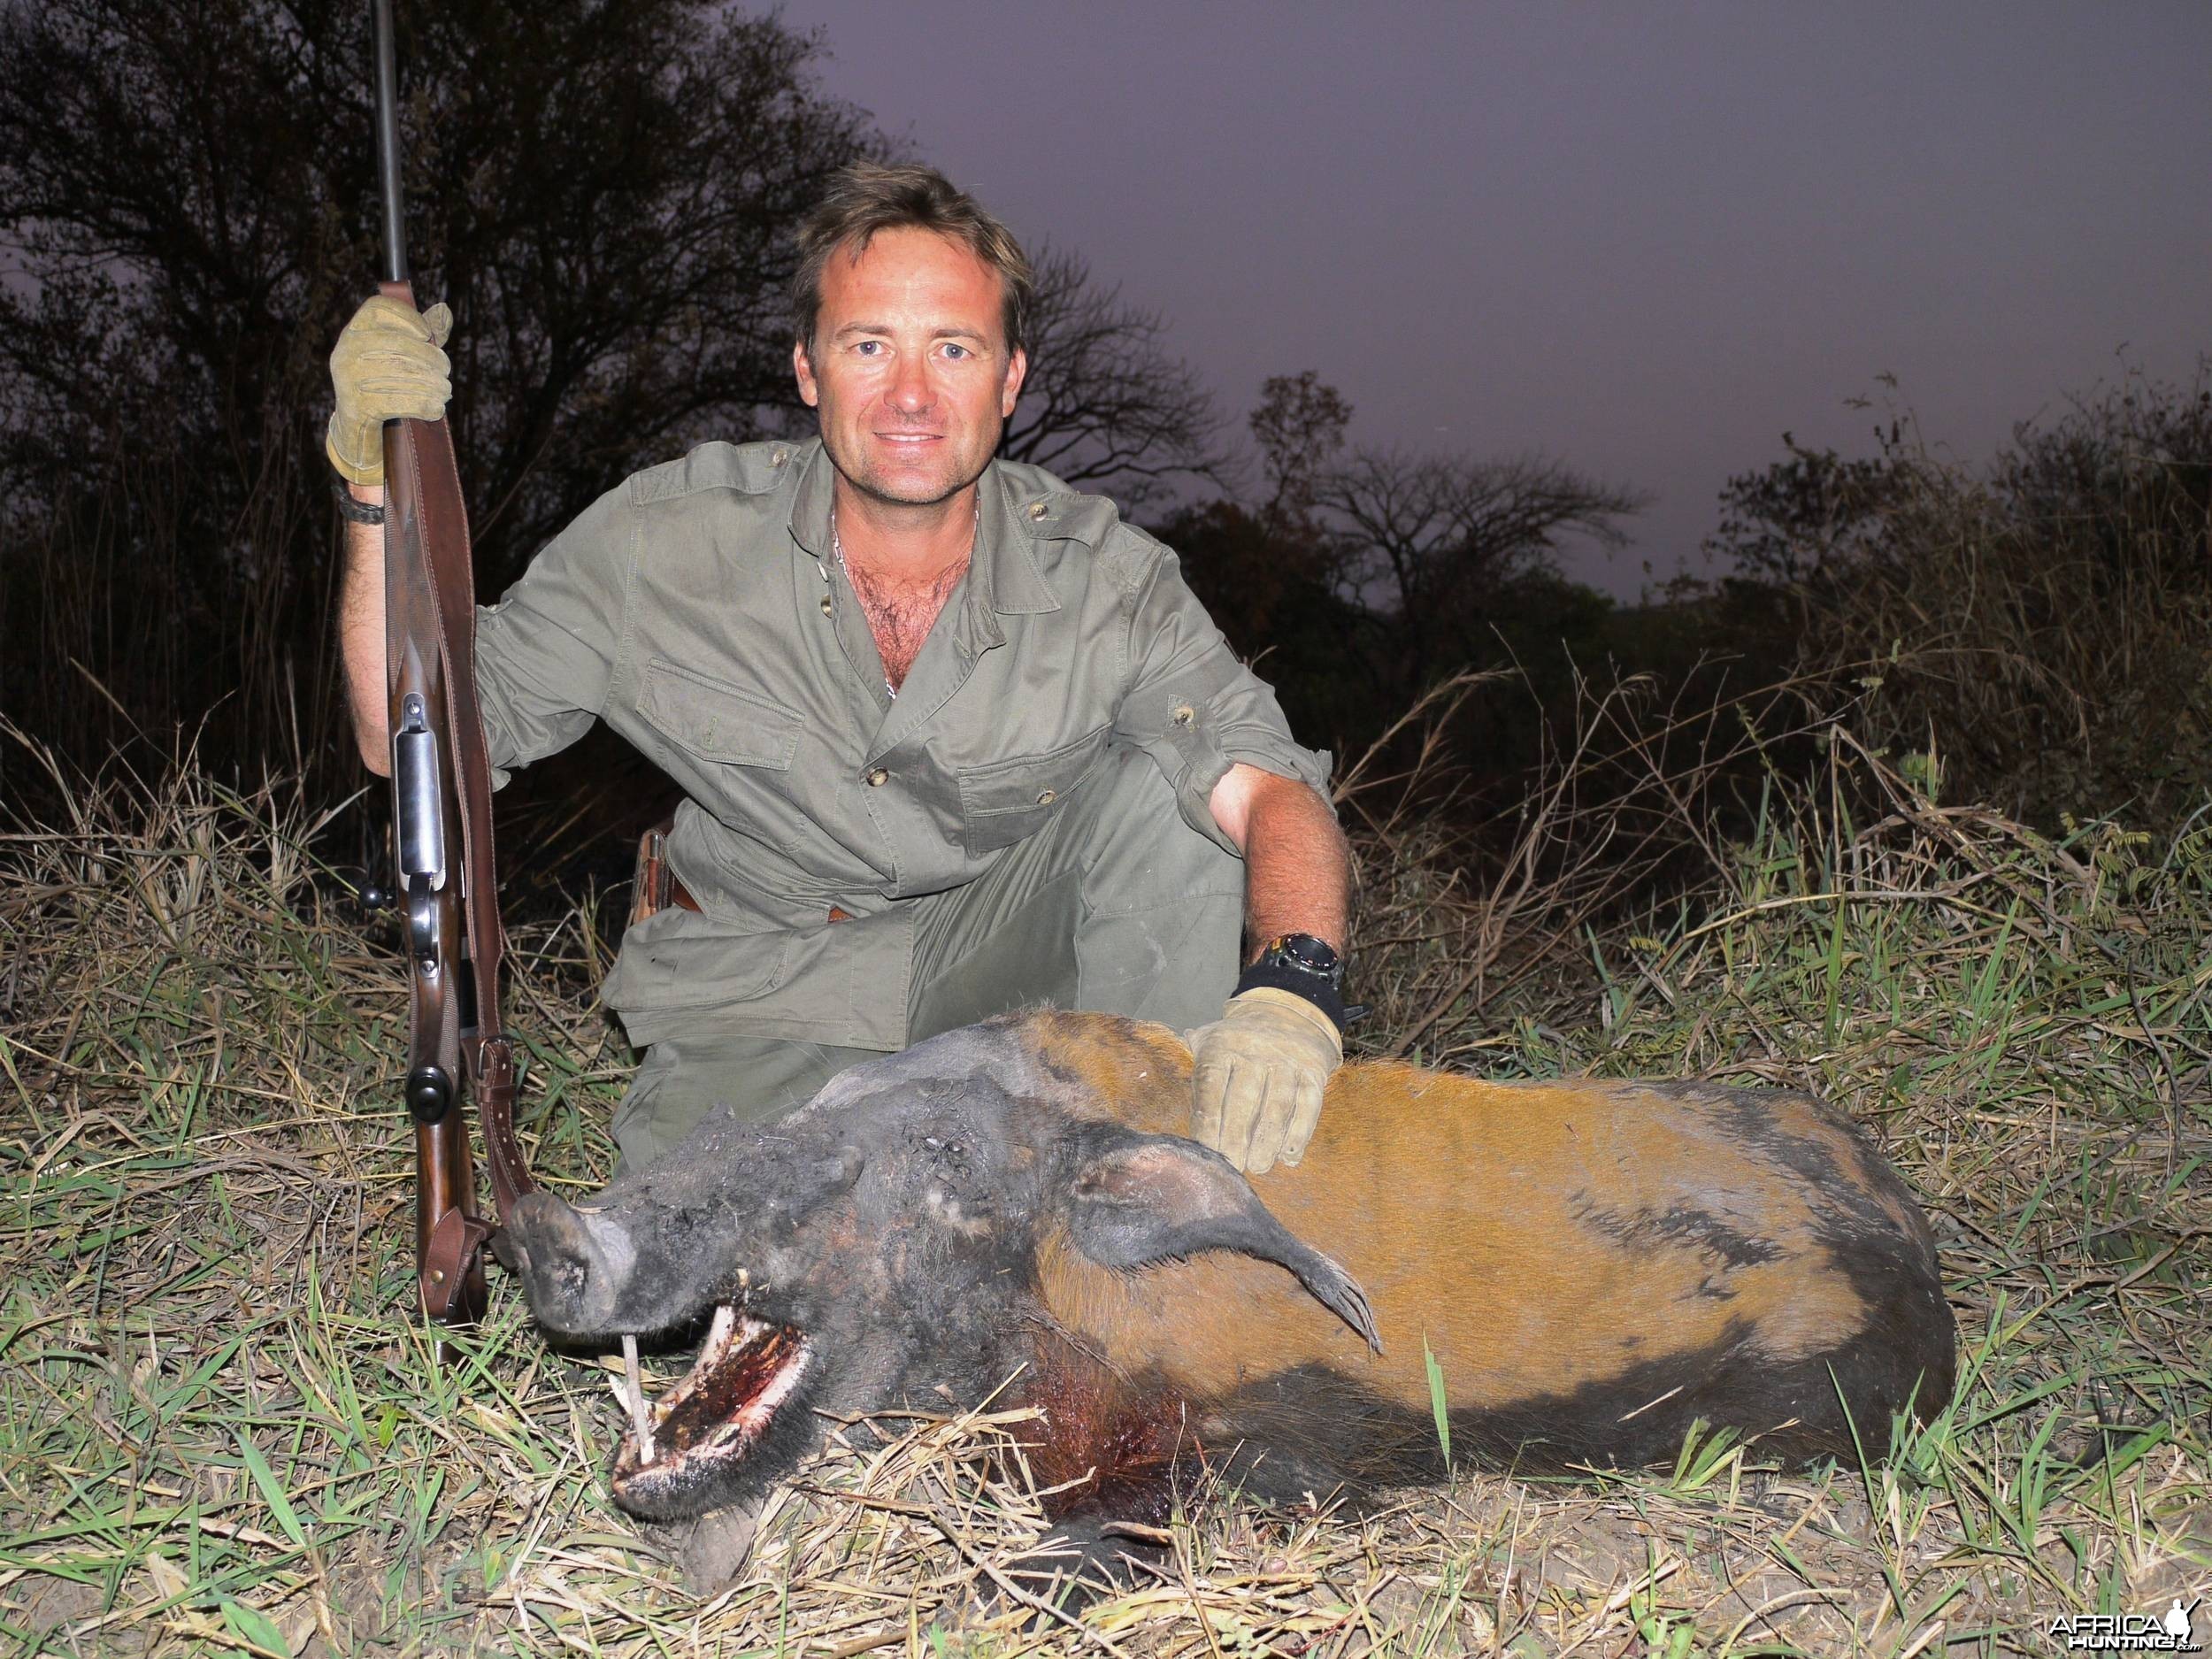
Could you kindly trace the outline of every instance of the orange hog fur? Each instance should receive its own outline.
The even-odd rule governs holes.
[[[1195,1450],[1265,1442],[1283,1475],[1295,1476],[1301,1441],[1343,1453],[1363,1441],[1374,1475],[1412,1474],[1436,1451],[1425,1348],[1442,1369],[1457,1448],[1525,1463],[1641,1462],[1671,1455],[1694,1419],[1731,1425],[1784,1455],[1849,1455],[1853,1424],[1871,1455],[1887,1448],[1892,1411],[1939,1409],[1953,1388],[1955,1326],[1936,1280],[1934,1246],[1924,1218],[1886,1165],[1847,1119],[1809,1094],[1699,1085],[1575,1080],[1504,1084],[1381,1063],[1348,1064],[1333,1079],[1318,1129],[1302,1162],[1253,1179],[1258,1196],[1291,1232],[1341,1262],[1368,1294],[1383,1343],[1379,1356],[1277,1266],[1219,1252],[1126,1274],[1094,1265],[1064,1239],[1048,1239],[1037,1259],[1038,1287],[1056,1331],[1039,1350],[1044,1392],[1069,1393],[1069,1371],[1118,1379],[1124,1397],[1095,1405],[1101,1417],[1126,1418],[1129,1395],[1167,1403],[1171,1433]],[[1038,1014],[1023,1027],[1039,1061],[1099,1112],[1142,1131],[1187,1131],[1191,1057],[1168,1031],[1092,1017]]]

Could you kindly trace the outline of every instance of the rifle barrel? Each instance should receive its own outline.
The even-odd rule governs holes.
[[[376,131],[380,181],[382,199],[385,258],[384,280],[392,282],[408,281],[403,232],[403,202],[401,177],[396,65],[392,0],[373,0],[377,88]]]

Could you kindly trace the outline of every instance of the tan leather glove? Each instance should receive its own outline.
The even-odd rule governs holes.
[[[1327,1079],[1342,1062],[1341,1037],[1334,1023],[1315,1004],[1288,991],[1261,986],[1229,998],[1221,1019],[1186,1035],[1194,1058],[1193,1138],[1220,1152],[1248,1174],[1265,1173],[1278,1160],[1289,1166],[1298,1164],[1318,1121]]]
[[[369,487],[384,482],[383,424],[394,419],[439,419],[451,395],[449,361],[442,349],[453,320],[449,308],[440,303],[421,314],[398,300],[380,295],[366,300],[342,330],[329,363],[336,402],[326,435],[326,452],[334,468],[349,481]]]

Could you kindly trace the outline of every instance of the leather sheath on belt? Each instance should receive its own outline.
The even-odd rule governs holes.
[[[666,841],[672,829],[672,821],[664,821],[641,835],[634,872],[633,901],[628,920],[632,926],[671,905],[695,913],[703,912],[700,904],[674,872],[666,857]],[[833,902],[827,910],[827,922],[833,924],[853,919],[852,914]]]

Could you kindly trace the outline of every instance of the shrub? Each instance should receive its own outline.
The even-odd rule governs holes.
[[[1987,468],[1977,472],[1932,454],[1909,419],[1892,423],[1877,462],[1850,462],[1793,446],[1791,460],[1733,480],[1723,498],[1726,520],[1709,549],[1732,557],[1792,611],[1801,665],[1840,685],[1855,680],[1875,692],[1854,721],[1874,743],[1927,757],[1920,765],[1947,797],[1988,803],[2045,826],[2103,811],[2161,826],[2177,823],[2212,766],[2212,561],[2207,560],[2208,501],[2212,501],[2212,381],[2201,365],[2193,385],[2178,388],[2131,378],[2044,426],[2023,425]]]

